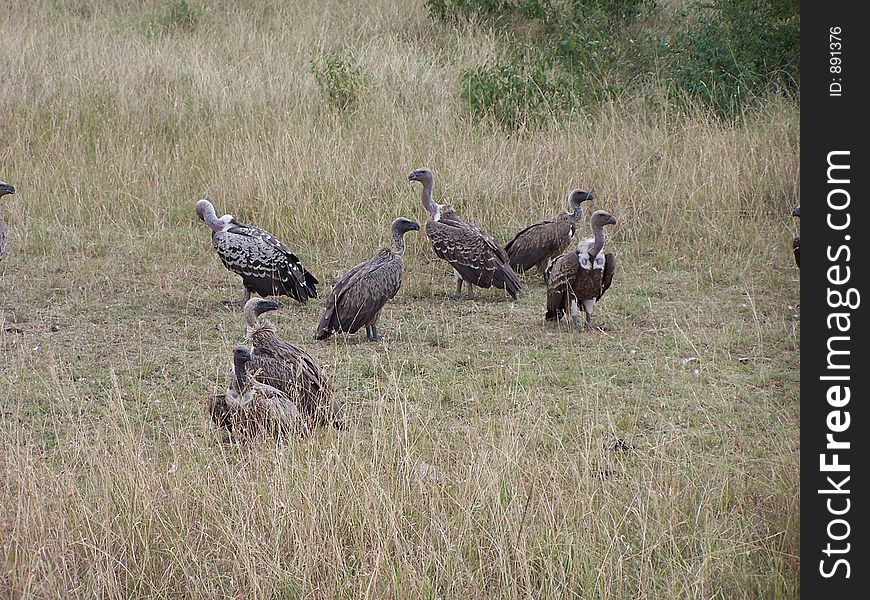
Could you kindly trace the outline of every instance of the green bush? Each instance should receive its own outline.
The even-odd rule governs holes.
[[[461,82],[462,96],[471,115],[480,120],[491,120],[513,130],[537,124],[572,105],[572,82],[563,79],[539,66],[531,66],[507,62],[482,65],[462,73]]]
[[[345,59],[336,53],[331,53],[311,63],[311,70],[317,82],[324,100],[337,111],[342,112],[352,109],[358,104],[360,95],[364,82],[362,71],[352,58]]]
[[[799,87],[799,44],[800,22],[798,0],[696,0],[685,12],[664,14],[653,0],[425,0],[432,19],[449,23],[487,23],[500,33],[499,56],[492,62],[467,70],[461,79],[461,91],[468,110],[476,118],[492,119],[511,129],[540,122],[543,115],[583,108],[615,94],[635,94],[650,86],[664,86],[678,110],[685,100],[694,105],[699,99],[720,116],[735,116],[752,100],[773,91],[796,93]]]
[[[638,68],[643,71],[648,65],[638,66],[638,60],[646,60],[647,52],[639,52],[631,27],[644,10],[653,11],[656,5],[650,0],[570,0],[559,2],[552,0],[426,0],[432,18],[450,23],[480,21],[496,25],[501,33],[502,56],[492,62],[467,70],[461,78],[462,96],[471,115],[476,118],[490,119],[510,129],[531,126],[556,113],[577,109],[617,91],[634,78]]]
[[[673,49],[670,87],[673,94],[702,100],[720,115],[733,116],[752,99],[762,96],[773,88],[791,93],[797,91],[799,83],[800,51],[800,24],[799,5],[796,0],[717,0],[712,3],[696,4],[692,7],[690,24],[676,33]]]

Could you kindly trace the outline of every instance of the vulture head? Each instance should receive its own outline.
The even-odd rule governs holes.
[[[578,188],[573,190],[569,193],[567,198],[569,205],[573,207],[578,205],[585,201],[594,200],[594,194]]]
[[[800,217],[800,205],[799,205],[795,207],[792,213],[792,216],[795,217]]]
[[[408,176],[409,181],[419,181],[426,187],[434,184],[434,175],[430,169],[424,167],[413,171]]]
[[[401,217],[394,220],[391,226],[391,230],[394,237],[400,237],[409,231],[416,231],[420,230],[420,225],[415,221],[402,217]]]
[[[269,311],[275,310],[280,306],[276,301],[263,298],[252,298],[247,301],[244,307],[244,315],[247,324],[251,326],[255,325],[260,315]]]
[[[15,189],[13,185],[0,181],[0,197],[6,195],[10,195],[15,193]]]
[[[222,231],[232,218],[230,215],[225,215],[221,218],[217,218],[214,206],[208,200],[202,199],[197,202],[196,207],[196,215],[209,226],[213,230],[217,232]]]
[[[591,220],[591,225],[593,230],[600,229],[607,225],[615,225],[617,222],[615,218],[609,212],[602,210],[598,210],[593,213]]]
[[[238,392],[243,391],[247,383],[246,364],[253,359],[250,352],[245,346],[240,345],[234,348],[233,355],[233,373],[235,377],[235,384]]]

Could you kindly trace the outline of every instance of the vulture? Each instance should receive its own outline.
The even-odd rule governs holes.
[[[8,240],[8,228],[1,215],[0,216],[0,260],[1,262],[7,250]],[[15,194],[15,188],[10,184],[0,181],[0,197],[7,195]]]
[[[295,402],[305,417],[315,424],[329,424],[339,429],[344,429],[343,411],[340,404],[333,396],[332,389],[328,378],[316,361],[310,354],[301,348],[282,339],[277,335],[275,326],[269,321],[259,319],[262,313],[277,309],[277,302],[260,298],[252,298],[245,304],[244,311],[246,322],[246,340],[251,346],[252,358],[248,366],[249,370],[260,371],[257,380],[278,389]]]
[[[473,297],[473,286],[484,288],[495,287],[506,291],[515,300],[521,287],[520,283],[503,248],[486,232],[460,218],[451,205],[438,204],[433,200],[434,174],[427,168],[422,168],[409,173],[408,180],[421,182],[423,186],[421,200],[424,208],[430,213],[431,217],[425,224],[425,231],[432,243],[436,255],[445,260],[453,267],[456,284],[456,298],[460,300],[463,282],[467,284],[469,299]]]
[[[252,356],[249,350],[244,346],[237,346],[233,352],[233,363],[229,387],[223,395],[215,396],[209,399],[208,409],[214,423],[239,438],[249,438],[259,433],[264,433],[280,439],[290,432],[295,431],[304,435],[308,433],[308,428],[297,407],[282,391],[257,380],[258,372],[251,368]]]
[[[796,264],[800,269],[800,236],[796,236],[793,241],[793,252]],[[792,216],[800,218],[800,204],[793,211]]]
[[[592,215],[591,222],[593,237],[580,241],[576,251],[563,254],[553,261],[548,269],[547,286],[547,303],[546,320],[557,320],[570,311],[574,328],[579,330],[578,318],[580,307],[585,313],[586,328],[591,328],[591,318],[595,305],[611,285],[616,263],[615,255],[602,253],[606,238],[603,226],[616,224],[616,219],[607,211],[599,210]]]
[[[254,291],[261,296],[287,295],[304,304],[308,299],[317,297],[316,287],[318,280],[303,266],[298,258],[286,245],[266,231],[258,227],[240,223],[230,215],[217,216],[213,205],[207,200],[202,199],[196,203],[196,215],[212,229],[212,243],[219,257],[227,269],[241,276],[245,290],[242,305],[248,301]]]
[[[315,340],[325,340],[336,331],[355,333],[365,325],[368,340],[377,341],[383,338],[378,334],[376,327],[383,306],[396,295],[401,285],[404,273],[404,263],[402,257],[405,251],[404,234],[409,231],[416,231],[420,229],[419,224],[407,218],[398,218],[393,221],[391,228],[393,247],[383,247],[374,258],[355,266],[338,281],[326,299],[324,312],[315,333]]]
[[[567,201],[572,210],[572,213],[561,213],[552,219],[540,221],[520,231],[505,247],[512,269],[518,274],[537,266],[538,273],[545,274],[549,260],[564,253],[568,248],[575,231],[575,224],[582,216],[582,202],[593,199],[593,194],[580,189],[575,189],[568,194]]]

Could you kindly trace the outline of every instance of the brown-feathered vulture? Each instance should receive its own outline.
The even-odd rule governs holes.
[[[561,213],[552,219],[539,221],[520,231],[505,247],[511,266],[516,273],[521,273],[534,267],[544,276],[549,259],[560,255],[568,249],[575,231],[575,224],[582,216],[582,203],[594,198],[593,194],[580,189],[574,189],[568,194],[567,201],[571,209],[571,213]]]
[[[592,215],[591,222],[593,237],[582,240],[578,245],[576,250],[562,255],[552,262],[548,270],[547,303],[546,320],[557,320],[570,311],[573,326],[579,330],[578,316],[581,308],[585,313],[586,328],[591,327],[591,318],[595,305],[611,285],[616,263],[613,253],[603,254],[602,250],[606,240],[604,226],[616,224],[616,219],[607,211],[599,210]]]
[[[307,434],[308,428],[302,415],[293,401],[282,391],[258,380],[259,374],[256,370],[251,368],[252,356],[249,350],[243,346],[238,346],[234,349],[230,385],[224,394],[209,398],[208,409],[214,423],[238,439],[247,439],[261,433],[280,439],[292,432]]]
[[[793,241],[793,252],[796,264],[800,269],[800,236],[796,236]],[[800,218],[800,204],[793,211],[792,216]]]
[[[326,340],[335,330],[353,334],[365,325],[367,338],[375,342],[381,339],[376,327],[383,306],[396,295],[401,285],[404,273],[404,263],[402,257],[405,250],[404,233],[421,229],[419,224],[407,218],[398,218],[393,221],[391,228],[393,247],[383,247],[374,258],[355,266],[336,283],[326,300],[324,312],[315,333],[315,340]]]
[[[8,244],[8,227],[2,218],[2,214],[0,214],[0,260],[2,260],[6,253]],[[0,181],[0,198],[6,195],[10,195],[15,193],[15,188],[10,184]]]
[[[467,284],[469,297],[473,297],[473,286],[484,288],[495,287],[506,291],[514,300],[522,286],[510,265],[508,256],[502,247],[486,232],[460,218],[451,205],[438,204],[433,200],[434,174],[427,168],[422,168],[409,173],[408,180],[421,182],[423,186],[421,200],[424,208],[430,213],[431,217],[425,224],[425,231],[431,242],[436,255],[445,260],[453,267],[456,284],[456,298],[460,299],[463,282]]]
[[[244,310],[246,322],[246,340],[251,346],[252,357],[248,367],[251,371],[259,371],[258,381],[277,388],[287,395],[313,424],[329,424],[340,429],[344,427],[343,411],[340,404],[335,398],[328,378],[313,356],[303,349],[280,338],[274,325],[267,320],[259,318],[262,313],[277,309],[277,302],[261,298],[252,298],[246,304]]]
[[[213,205],[207,200],[199,200],[196,205],[196,213],[212,230],[213,245],[224,266],[241,277],[245,290],[242,304],[248,301],[254,292],[262,296],[287,295],[304,304],[308,299],[317,297],[316,287],[318,280],[303,266],[298,258],[285,244],[263,229],[255,226],[239,223],[230,215],[217,216]]]

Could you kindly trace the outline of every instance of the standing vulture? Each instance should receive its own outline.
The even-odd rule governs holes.
[[[0,260],[1,262],[7,250],[8,240],[8,228],[1,215],[0,216]],[[15,188],[10,184],[0,181],[0,198],[6,195],[10,195],[15,193]]]
[[[573,212],[559,214],[553,219],[540,221],[519,232],[505,247],[511,266],[515,272],[521,273],[536,266],[539,273],[544,274],[549,260],[565,252],[568,248],[575,231],[575,224],[582,216],[582,202],[593,199],[593,194],[580,189],[575,189],[568,194],[567,201]]]
[[[461,291],[463,282],[467,283],[469,298],[473,297],[473,286],[488,288],[493,286],[505,290],[515,300],[521,287],[519,280],[510,265],[508,256],[502,247],[488,234],[479,228],[462,220],[456,213],[451,205],[435,204],[432,195],[434,184],[434,174],[427,168],[422,168],[409,173],[408,180],[421,182],[423,186],[421,198],[423,206],[433,217],[425,223],[425,231],[432,243],[436,255],[445,260],[453,267],[456,284],[456,297],[461,299]]]
[[[393,221],[391,229],[393,248],[383,247],[375,257],[354,267],[337,282],[326,300],[326,307],[315,334],[316,340],[325,340],[336,331],[354,333],[365,326],[368,339],[375,341],[382,339],[376,328],[380,313],[387,301],[395,296],[401,285],[404,272],[404,263],[402,257],[406,248],[403,237],[406,232],[420,230],[419,224],[406,218],[398,218]]]
[[[793,241],[793,252],[796,264],[800,269],[800,236],[796,236]],[[792,216],[800,218],[800,204],[793,211]]]
[[[585,313],[586,328],[591,328],[591,318],[595,305],[611,285],[616,263],[615,255],[609,253],[605,255],[601,252],[606,240],[604,226],[616,224],[616,219],[607,211],[599,210],[593,214],[591,221],[593,237],[582,240],[578,245],[576,251],[563,254],[552,262],[548,272],[546,320],[557,320],[570,311],[574,328],[579,330],[578,318],[580,307]]]
[[[258,433],[264,433],[280,439],[293,430],[307,435],[307,426],[298,409],[285,393],[269,385],[264,384],[257,380],[258,373],[249,367],[253,357],[245,346],[238,346],[234,349],[230,385],[224,394],[209,398],[208,409],[213,421],[217,426],[225,429],[235,436],[243,439],[252,437]]]
[[[212,239],[215,250],[226,268],[241,276],[245,290],[242,305],[249,300],[253,291],[262,296],[287,295],[304,304],[308,299],[317,297],[316,286],[318,280],[305,269],[295,254],[282,242],[261,228],[237,222],[230,214],[217,218],[213,205],[207,200],[199,200],[196,205],[196,213],[212,230]]]
[[[304,415],[315,424],[330,424],[340,430],[344,427],[342,407],[334,397],[329,380],[314,358],[303,349],[282,339],[277,335],[275,326],[271,322],[258,318],[262,313],[277,309],[277,302],[260,298],[252,298],[246,304],[244,310],[246,322],[246,341],[251,344],[252,358],[248,367],[251,371],[261,371],[258,380],[282,391],[297,404]]]

